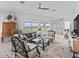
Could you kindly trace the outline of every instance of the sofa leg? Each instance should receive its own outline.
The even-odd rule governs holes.
[[[49,40],[48,42],[48,47],[49,45]]]

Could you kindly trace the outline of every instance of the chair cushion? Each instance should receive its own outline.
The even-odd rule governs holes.
[[[36,45],[31,43],[27,43],[28,47],[29,45],[30,51],[28,53],[29,57],[31,57],[31,58],[36,56],[37,54],[38,56],[37,50],[35,48],[38,46]]]
[[[37,48],[37,45],[30,43],[29,43],[26,41],[21,40],[24,42],[25,47],[27,51],[34,49],[36,46]]]
[[[28,45],[30,49],[33,49],[38,46],[36,45],[31,43],[27,43],[27,45]]]
[[[26,33],[22,35],[28,36],[26,37],[28,38],[32,38],[32,33]]]

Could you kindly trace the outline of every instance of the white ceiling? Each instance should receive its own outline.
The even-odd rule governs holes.
[[[70,1],[66,2],[68,1],[49,1],[51,2],[47,1],[34,1],[28,2],[30,1],[25,1],[25,3],[23,4],[20,3],[20,1],[3,1],[5,2],[0,2],[0,12],[11,12],[23,14],[27,16],[28,17],[32,17],[38,19],[42,19],[40,20],[48,19],[46,20],[57,18],[57,17],[64,18],[67,20],[73,20],[76,15],[79,11],[79,2],[75,1],[77,2],[72,1],[68,2]],[[48,10],[40,10],[36,8],[38,8],[38,4],[41,3],[45,6],[43,7],[47,7],[51,9]],[[53,11],[55,8],[56,11],[55,12]]]

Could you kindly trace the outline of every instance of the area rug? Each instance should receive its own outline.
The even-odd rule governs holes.
[[[50,43],[50,45],[44,49],[46,50],[44,51],[40,48],[41,55],[40,58],[63,58],[64,57],[63,54],[63,49],[60,43],[58,42],[53,42],[55,43]]]
[[[41,54],[40,58],[63,58],[64,57],[63,54],[64,56],[63,51],[62,45],[58,42],[53,42],[55,43],[50,43],[50,45],[45,48],[45,52],[44,50],[41,50],[43,49],[39,47],[39,50]],[[9,43],[6,43],[0,44],[0,48],[3,48],[1,49],[0,50],[0,58],[14,58],[15,57],[13,52],[11,50],[11,43],[7,42]],[[35,58],[39,58],[37,55]]]

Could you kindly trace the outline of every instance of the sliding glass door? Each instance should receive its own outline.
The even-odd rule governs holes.
[[[2,35],[2,20],[0,18],[0,39]]]
[[[58,18],[60,19],[56,19],[52,21],[52,29],[58,34],[63,34],[64,30],[64,22],[63,18]]]

